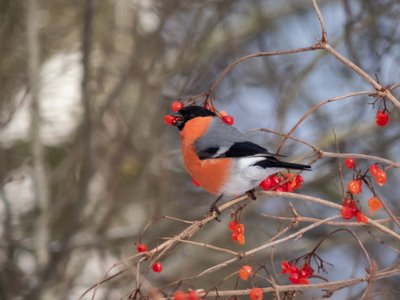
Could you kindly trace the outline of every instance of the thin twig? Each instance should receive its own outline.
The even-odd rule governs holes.
[[[301,222],[312,223],[322,220],[318,218],[317,218],[301,216],[291,217],[276,216],[264,213],[260,213],[261,216],[272,219],[277,220],[294,222]],[[342,227],[362,227],[366,225],[364,223],[348,221],[331,221],[333,222],[329,222],[325,223],[326,225]],[[375,220],[375,222],[380,223],[386,223],[392,221],[392,219],[390,218],[383,218],[385,219],[381,219]],[[396,218],[400,220],[400,216]]]
[[[315,284],[311,283],[312,284],[284,285],[276,285],[272,287],[261,288],[263,293],[274,293],[277,291],[281,292],[292,291],[303,291],[315,289],[333,290],[331,289],[337,290],[352,286],[368,280],[368,278],[358,277],[358,278],[320,283]],[[222,290],[208,292],[206,297],[217,297],[240,296],[249,295],[251,289],[246,289],[242,290],[234,290],[220,291]],[[394,276],[400,274],[400,268],[396,268],[391,270],[377,272],[375,276],[374,275],[374,280],[379,280]],[[199,293],[199,297],[204,297],[206,293]],[[163,299],[166,300],[167,298]]]
[[[259,52],[255,53],[245,56],[241,57],[230,64],[225,68],[219,76],[213,83],[210,88],[207,94],[210,96],[216,89],[220,83],[224,78],[231,70],[233,68],[240,63],[256,57],[263,57],[272,56],[285,55],[298,53],[310,51],[313,51],[321,49],[321,47],[319,43],[308,47],[299,48],[295,49],[264,52]]]
[[[363,95],[370,95],[374,93],[375,92],[369,91],[357,91],[359,92],[354,92],[350,93],[340,96],[328,99],[320,102],[312,107],[305,113],[300,118],[292,128],[288,131],[287,136],[284,137],[280,142],[278,147],[277,148],[277,153],[281,153],[280,152],[284,144],[289,137],[293,132],[297,130],[301,123],[303,123],[306,118],[307,118],[320,107],[330,103],[342,100],[348,99],[352,97]]]
[[[322,35],[321,42],[324,43],[328,42],[327,35],[326,27],[321,13],[319,8],[316,2],[316,0],[312,0],[312,3],[317,15],[320,25],[322,32],[321,37]]]
[[[240,253],[224,248],[219,247],[206,243],[197,242],[188,240],[176,239],[175,240],[182,243],[184,243],[198,246],[203,247],[221,252],[223,252],[234,255],[240,255]],[[162,237],[159,239],[166,240],[171,240],[175,238],[171,237]]]
[[[197,274],[187,278],[187,279],[191,279],[200,277],[218,270],[229,265],[245,256],[252,255],[256,253],[276,245],[297,237],[300,236],[306,232],[316,228],[325,223],[334,220],[340,217],[336,215],[314,223],[297,231],[294,233],[283,238],[267,243],[243,253],[242,256],[229,259],[221,263],[211,267]]]
[[[291,193],[285,192],[267,191],[263,191],[262,194],[265,194],[273,196],[281,197],[285,197],[293,199],[299,199],[311,202],[320,204],[328,207],[335,208],[339,210],[343,207],[342,206],[336,203],[331,202],[317,197],[314,197],[306,195]],[[367,217],[368,221],[368,223],[364,226],[370,225],[375,227],[379,230],[397,239],[398,240],[400,240],[400,234],[399,234],[379,223],[372,219]]]

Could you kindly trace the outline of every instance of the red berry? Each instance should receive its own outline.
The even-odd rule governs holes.
[[[148,249],[146,245],[146,244],[139,243],[137,246],[137,250],[140,254],[140,252],[144,252],[148,251]]]
[[[294,273],[291,273],[289,277],[289,280],[294,284],[299,284],[300,280],[300,276],[298,272]]]
[[[186,300],[187,298],[187,297],[186,293],[180,290],[178,290],[174,293],[173,298],[175,300]]]
[[[190,292],[188,294],[188,300],[196,300],[198,299],[198,295],[196,291],[194,290],[190,290]]]
[[[183,106],[184,106],[182,102],[178,101],[173,101],[171,104],[171,110],[174,112],[176,112],[183,108]]]
[[[354,199],[348,198],[346,200],[345,198],[342,204],[344,206],[346,206],[352,208],[356,208],[356,203]]]
[[[351,219],[351,218],[356,216],[359,211],[359,210],[357,207],[356,203],[353,198],[352,200],[351,198],[349,199],[344,199],[344,200],[342,204],[341,214],[344,219]]]
[[[291,264],[287,261],[283,261],[281,262],[282,274],[289,274],[298,272],[297,268],[296,266]]]
[[[382,127],[387,125],[389,121],[389,116],[387,112],[383,110],[379,110],[376,115],[375,120],[375,121],[377,125]]]
[[[273,174],[269,176],[259,184],[260,187],[265,190],[270,190],[270,189],[278,184],[279,184],[280,180],[278,176],[275,175],[277,174]]]
[[[309,263],[305,262],[300,271],[301,278],[302,277],[303,277],[307,278],[313,275],[314,271]]]
[[[170,115],[166,115],[165,114],[164,119],[165,124],[169,125],[173,125],[176,121],[176,117]]]
[[[157,262],[153,264],[152,267],[153,271],[157,273],[160,273],[161,272],[163,268],[161,263],[159,262]]]
[[[351,219],[354,215],[353,210],[354,209],[347,206],[343,206],[345,207],[342,207],[341,212],[341,216],[342,214],[343,219]]]
[[[261,289],[257,287],[253,287],[255,288],[252,288],[249,295],[251,300],[262,300],[263,298],[263,293]]]
[[[232,116],[228,115],[224,116],[222,119],[225,123],[229,125],[233,125],[234,121],[234,118]]]
[[[233,232],[231,237],[233,241],[237,241],[239,237],[239,234],[235,232]]]
[[[231,221],[228,226],[230,231],[235,232],[236,232],[236,230],[239,225],[240,224],[236,221]]]
[[[345,160],[345,164],[347,168],[352,169],[355,167],[355,160],[352,158],[350,157]]]
[[[309,282],[307,278],[301,277],[299,280],[298,284],[309,284]]]
[[[279,192],[288,192],[288,187],[285,183],[284,185],[279,186],[272,190]]]
[[[360,194],[362,191],[362,181],[360,180],[353,180],[349,182],[348,187],[348,191],[353,194]]]
[[[360,222],[363,223],[367,224],[368,223],[368,219],[367,218],[363,213],[359,211],[356,216],[356,221],[360,223]]]
[[[295,177],[296,187],[295,187],[296,189],[301,188],[302,184],[304,181],[303,177],[300,175],[296,175]]]

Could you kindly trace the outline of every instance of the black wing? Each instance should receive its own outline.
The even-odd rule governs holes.
[[[272,156],[266,156],[265,159],[255,163],[254,165],[259,166],[263,168],[284,168],[288,169],[305,170],[311,170],[311,166],[307,165],[300,164],[287,162],[278,160],[278,159]]]
[[[263,156],[272,155],[266,149],[254,143],[247,141],[243,142],[238,142],[234,143],[229,147],[212,147],[202,150],[197,153],[200,159],[221,158],[229,157],[230,158],[247,157],[260,155],[258,156]]]

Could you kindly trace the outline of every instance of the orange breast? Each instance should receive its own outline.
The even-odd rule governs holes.
[[[228,178],[231,165],[230,159],[224,158],[200,160],[197,155],[194,146],[194,142],[206,132],[209,126],[212,121],[212,117],[198,117],[188,121],[180,133],[182,145],[182,153],[185,166],[190,175],[206,190],[210,193],[218,195],[222,187]]]

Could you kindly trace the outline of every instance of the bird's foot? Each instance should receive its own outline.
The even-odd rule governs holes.
[[[216,212],[217,215],[215,219],[216,221],[221,222],[221,220],[217,218],[219,217],[218,216],[222,213],[221,212],[217,206],[218,205],[216,205],[223,196],[224,195],[220,195],[212,204],[210,207],[210,213]]]
[[[246,192],[246,195],[251,199],[255,201],[256,200],[257,200],[256,196],[255,195],[255,189],[253,189],[251,190]]]

